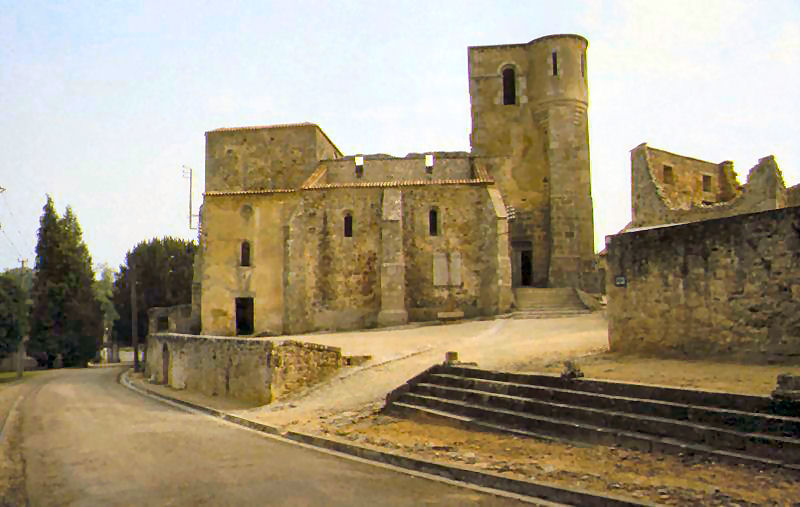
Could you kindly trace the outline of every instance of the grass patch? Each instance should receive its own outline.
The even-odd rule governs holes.
[[[12,382],[17,380],[17,375],[15,370],[10,372],[0,372],[0,384]],[[41,374],[44,370],[34,370],[30,371],[23,371],[23,379],[35,376]]]

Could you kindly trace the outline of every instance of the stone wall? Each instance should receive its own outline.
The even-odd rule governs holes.
[[[791,187],[786,190],[786,206],[800,206],[800,183]]]
[[[148,335],[145,371],[145,376],[152,381],[168,385],[173,388],[193,390],[209,396],[225,396],[253,403],[267,404],[297,392],[304,388],[329,378],[343,364],[340,349],[333,347],[295,341],[277,341],[260,338],[238,338],[158,333]]]
[[[206,165],[205,176],[206,192],[247,191],[297,188],[313,171],[321,159],[336,159],[342,154],[315,124],[297,124],[263,127],[221,128],[206,133]]]
[[[462,311],[466,317],[496,314],[498,307],[498,234],[495,210],[486,188],[478,186],[444,187],[443,186],[411,187],[403,191],[403,238],[406,261],[406,306],[411,321],[435,320],[439,312]],[[438,217],[438,233],[435,237],[430,234],[429,218],[431,209],[436,209]]]
[[[326,169],[325,183],[347,183],[447,179],[473,179],[471,158],[467,153],[461,152],[452,153],[446,152],[435,152],[434,156],[433,167],[430,174],[426,174],[425,154],[411,154],[404,158],[393,157],[386,155],[364,155],[363,173],[357,178],[355,171],[355,156],[348,156],[333,160],[323,160],[320,165]]]
[[[746,184],[739,186],[731,162],[714,164],[649,148],[645,143],[631,151],[632,193],[632,227],[639,227],[704,220],[779,208],[786,204],[787,194],[781,172],[772,156],[760,159],[758,164],[749,172]],[[672,166],[673,184],[663,182],[663,165]],[[710,192],[702,192],[702,179],[703,175],[712,175]]]
[[[668,207],[676,209],[686,209],[706,203],[726,202],[738,194],[739,184],[733,171],[732,163],[727,161],[717,164],[652,148],[643,143],[632,151],[646,150],[648,174],[646,176],[652,178],[658,185],[665,203]],[[704,188],[704,176],[706,181]]]
[[[205,231],[210,231],[200,249],[202,255],[201,304],[203,334],[230,336],[236,334],[235,309],[235,297],[252,297],[254,302],[255,324],[253,335],[278,335],[284,333],[284,280],[283,269],[288,231],[285,226],[299,199],[298,194],[278,192],[247,195],[232,195],[206,196],[203,212]],[[250,265],[241,266],[242,244],[245,240],[250,244]]]
[[[800,356],[800,208],[793,207],[626,233],[607,237],[609,342],[612,351],[697,357],[719,354],[751,357]]]
[[[152,307],[147,310],[148,320],[148,333],[165,332],[185,334],[194,334],[193,309],[192,304],[186,304],[169,307]]]
[[[344,188],[305,192],[301,202],[288,223],[290,234],[287,244],[286,266],[285,270],[287,287],[285,300],[288,332],[292,333],[328,329],[354,329],[375,326],[378,312],[380,308],[379,289],[381,202],[382,188],[367,188],[361,189]],[[348,214],[352,220],[352,237],[344,237],[344,221]]]

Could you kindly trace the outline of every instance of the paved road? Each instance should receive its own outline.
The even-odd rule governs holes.
[[[30,379],[2,436],[6,469],[18,464],[17,491],[13,491],[14,480],[6,481],[6,504],[19,503],[23,494],[30,505],[461,505],[512,505],[513,501],[364,464],[284,443],[199,415],[191,414],[138,395],[115,383],[119,369],[65,370]]]

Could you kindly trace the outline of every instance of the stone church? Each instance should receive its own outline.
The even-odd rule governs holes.
[[[524,287],[598,289],[600,281],[595,266],[587,113],[588,97],[586,39],[577,35],[549,35],[527,43],[468,47],[469,86],[472,124],[471,152],[429,152],[397,157],[380,154],[344,155],[319,126],[310,123],[217,129],[206,133],[206,189],[201,215],[200,253],[195,268],[194,313],[199,317],[202,335],[281,335],[323,330],[354,329],[448,318],[485,316],[508,312],[515,306],[515,292]]]

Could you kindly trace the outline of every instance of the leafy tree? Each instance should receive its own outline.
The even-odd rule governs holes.
[[[106,264],[98,265],[100,278],[94,282],[93,289],[95,298],[100,305],[103,316],[103,321],[104,329],[111,329],[115,320],[119,319],[119,315],[113,303],[113,295],[115,274],[111,267]]]
[[[147,310],[152,307],[164,307],[191,303],[191,292],[193,273],[193,264],[196,247],[195,242],[169,237],[138,243],[132,250],[127,252],[125,264],[121,265],[114,284],[113,301],[120,318],[114,323],[114,333],[119,342],[130,343],[131,335],[131,267],[135,271],[137,304],[137,321],[138,337],[145,338],[147,331]]]
[[[48,195],[40,223],[36,250],[37,254],[32,291],[33,306],[31,311],[32,323],[29,349],[32,355],[51,367],[56,356],[61,353],[65,366],[85,365],[95,354],[102,331],[102,312],[92,290],[94,279],[91,258],[82,237],[80,226],[71,208],[67,207],[64,217],[60,218],[56,212],[52,199]]]
[[[0,359],[4,358],[16,351],[20,342],[27,331],[27,309],[25,303],[25,292],[14,276],[4,272],[0,277]]]

